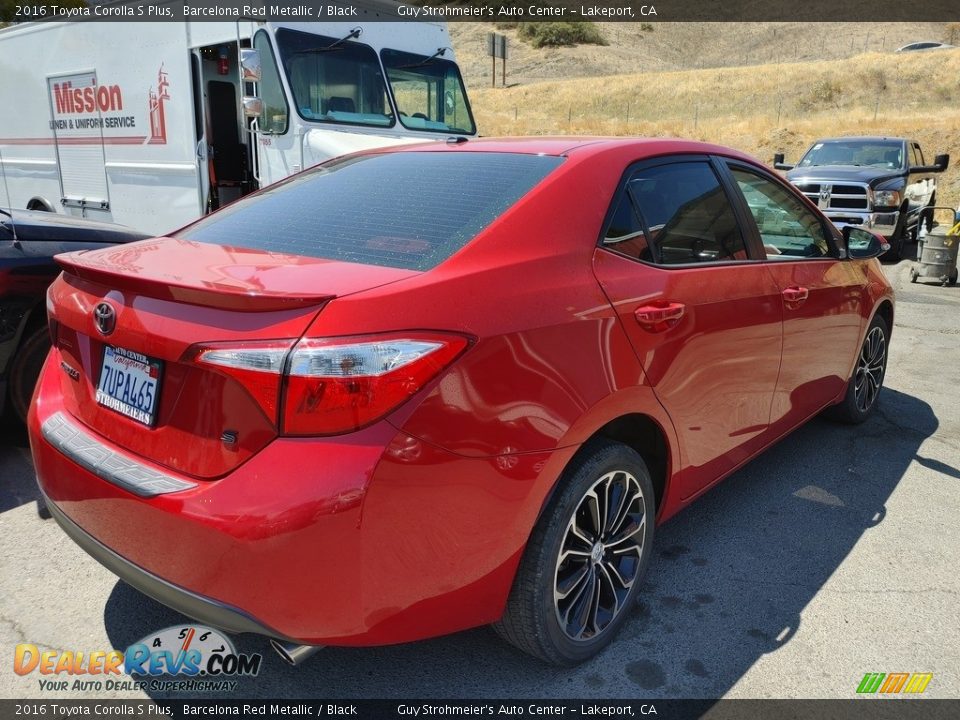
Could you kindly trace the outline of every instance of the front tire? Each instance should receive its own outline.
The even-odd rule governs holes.
[[[655,504],[652,480],[640,454],[623,444],[606,440],[594,440],[585,445],[561,476],[557,493],[547,506],[532,533],[511,590],[504,616],[493,626],[499,635],[516,647],[553,665],[571,666],[589,659],[608,645],[626,621],[635,602],[651,555],[654,530]]]
[[[830,415],[836,420],[849,424],[859,424],[865,421],[875,409],[885,375],[889,342],[889,329],[886,322],[881,316],[877,315],[873,319],[868,329],[859,353],[853,375],[849,380],[844,399],[837,405],[830,409]]]
[[[905,209],[900,212],[893,235],[888,238],[890,249],[883,257],[884,261],[899,262],[902,258],[904,246],[907,241],[906,214]]]

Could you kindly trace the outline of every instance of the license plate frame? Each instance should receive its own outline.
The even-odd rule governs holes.
[[[147,427],[155,427],[163,372],[163,361],[138,352],[111,345],[104,345],[101,361],[100,373],[95,390],[95,397],[97,404]]]

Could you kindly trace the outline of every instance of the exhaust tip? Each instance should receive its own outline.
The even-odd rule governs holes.
[[[318,645],[305,645],[285,642],[270,638],[269,642],[273,649],[285,663],[291,666],[296,666],[302,663],[325,646]]]

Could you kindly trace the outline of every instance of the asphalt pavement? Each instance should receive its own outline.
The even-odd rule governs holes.
[[[884,267],[897,289],[897,309],[885,387],[877,414],[860,428],[814,420],[762,455],[658,530],[653,558],[640,604],[618,640],[600,656],[574,670],[548,667],[503,644],[488,628],[406,645],[366,649],[327,648],[296,669],[284,665],[261,637],[237,638],[238,650],[265,656],[258,678],[242,679],[232,698],[553,698],[849,698],[867,672],[933,672],[926,697],[960,698],[960,528],[960,288],[909,283],[908,262]],[[44,649],[93,651],[125,648],[147,634],[185,621],[181,616],[126,586],[75,546],[53,521],[38,518],[31,458],[21,435],[8,427],[0,444],[0,698],[161,698],[141,691],[43,691],[38,673],[19,676],[11,669],[15,645],[30,642]],[[170,546],[170,552],[189,553],[189,547]]]

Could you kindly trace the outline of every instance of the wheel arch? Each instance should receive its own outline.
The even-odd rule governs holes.
[[[880,301],[875,309],[870,322],[872,322],[873,317],[879,316],[883,318],[887,326],[888,338],[892,337],[894,314],[894,307],[889,298],[885,298]],[[869,322],[866,326],[869,327]]]
[[[53,204],[47,199],[39,196],[35,196],[28,201],[25,209],[29,211],[56,212],[53,207]]]
[[[661,408],[659,413],[652,413],[639,409],[626,409],[618,413],[608,415],[594,422],[590,428],[582,432],[577,441],[581,447],[568,461],[551,486],[542,503],[537,517],[537,521],[562,485],[563,473],[593,439],[605,439],[623,443],[641,455],[650,473],[655,495],[658,519],[664,516],[664,509],[669,503],[671,479],[675,469],[679,464],[679,455],[672,425]]]

